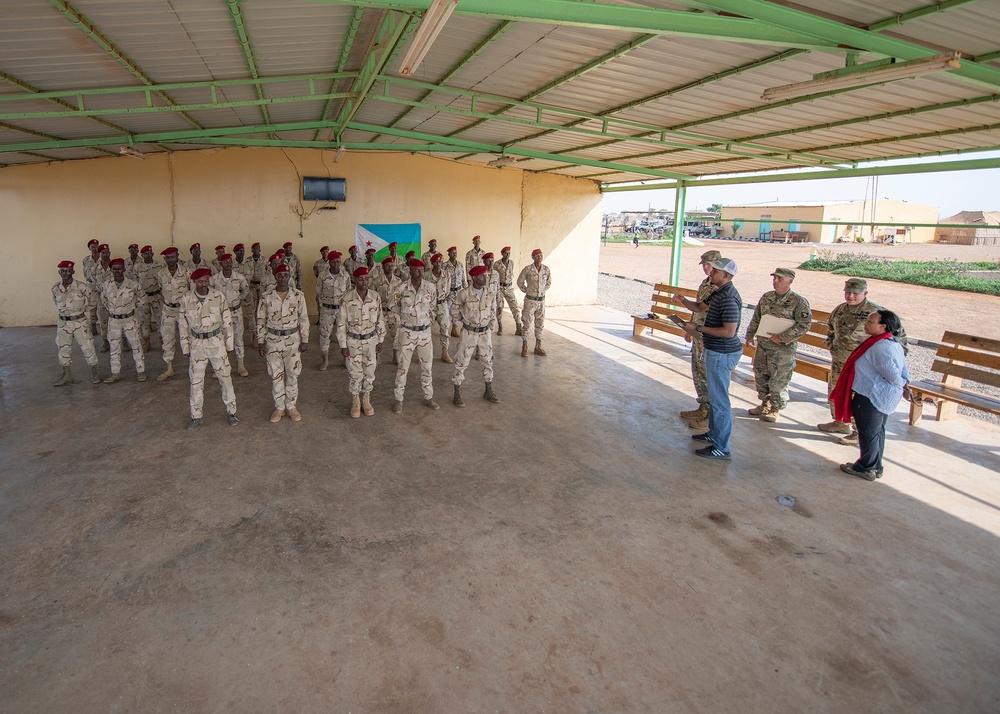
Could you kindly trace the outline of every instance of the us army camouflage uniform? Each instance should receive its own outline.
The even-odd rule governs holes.
[[[451,327],[450,304],[451,293],[449,279],[443,271],[439,277],[434,275],[432,269],[424,272],[424,280],[434,284],[436,293],[435,306],[433,317],[439,328],[439,340],[443,352],[450,349],[450,331]]]
[[[514,265],[512,261],[499,260],[494,262],[494,269],[497,273],[499,278],[498,306],[502,307],[505,301],[512,315],[517,329],[522,330],[521,313],[513,288],[514,273]],[[502,330],[502,314],[497,318],[499,330]]]
[[[320,351],[325,352],[329,350],[332,335],[337,330],[337,317],[343,296],[353,288],[352,280],[342,268],[338,274],[334,274],[328,270],[317,282],[317,298],[320,310],[319,341]]]
[[[692,334],[691,355],[692,377],[696,391],[698,403],[707,408],[709,404],[707,384],[707,378],[704,359],[704,347],[701,333]],[[697,294],[697,301],[704,303],[717,288],[711,282],[707,276],[699,286]],[[696,324],[704,325],[707,312],[693,312],[692,321]]]
[[[61,281],[53,286],[51,292],[58,315],[56,342],[60,366],[67,367],[71,366],[71,351],[74,338],[80,346],[88,365],[94,366],[98,365],[98,358],[94,347],[89,318],[93,307],[97,301],[96,296],[91,288],[85,282],[74,280],[68,287],[64,287]]]
[[[228,414],[236,414],[236,400],[231,378],[231,369],[227,352],[232,350],[234,337],[231,313],[227,305],[225,296],[219,291],[210,287],[207,295],[203,299],[193,290],[183,294],[178,315],[181,349],[183,354],[190,354],[189,370],[190,386],[190,410],[192,419],[201,419],[203,411],[205,372],[210,362],[221,386],[222,397]]]
[[[747,334],[753,336],[763,315],[768,314],[781,318],[793,319],[796,323],[778,336],[784,344],[778,345],[771,341],[766,334],[757,337],[755,355],[753,361],[756,386],[759,399],[780,410],[786,406],[788,401],[788,386],[794,370],[797,340],[809,331],[812,320],[811,306],[804,297],[790,290],[783,297],[772,290],[762,296],[755,309]]]
[[[398,331],[398,325],[399,319],[397,314],[393,313],[391,307],[395,296],[398,292],[401,284],[394,274],[387,278],[381,265],[374,272],[370,273],[369,290],[374,290],[380,296],[386,329],[386,335],[384,345],[394,352],[399,350]]]
[[[518,288],[526,294],[522,314],[523,341],[527,341],[534,322],[534,334],[536,342],[541,342],[544,325],[544,295],[551,286],[551,272],[547,265],[542,264],[540,268],[536,268],[533,262],[523,268],[517,279]]]
[[[135,280],[125,277],[120,285],[113,279],[105,283],[101,298],[109,316],[108,329],[108,340],[110,344],[110,365],[112,374],[120,374],[121,368],[122,338],[123,334],[129,343],[137,372],[145,372],[139,324],[139,316],[142,306],[146,301],[146,294]]]
[[[376,346],[385,339],[386,331],[383,315],[381,299],[375,291],[369,289],[363,301],[355,288],[353,288],[341,297],[340,309],[337,314],[336,330],[338,343],[341,349],[348,348],[347,366],[349,378],[348,388],[351,396],[371,392],[376,370],[377,359]]]
[[[241,360],[245,357],[244,335],[245,329],[243,314],[243,307],[249,296],[249,284],[245,277],[237,271],[234,267],[230,278],[226,278],[221,270],[210,278],[210,286],[221,292],[224,296],[227,306],[230,311],[234,334],[233,347],[236,357]]]
[[[156,272],[156,278],[162,295],[163,303],[160,326],[160,335],[162,343],[162,356],[165,363],[170,363],[174,360],[178,330],[179,313],[181,305],[181,299],[190,289],[189,273],[183,265],[178,263],[175,274],[171,275],[167,266],[161,266]]]
[[[156,273],[159,267],[155,262],[147,263],[140,258],[133,268],[133,278],[139,285],[145,297],[144,301],[139,306],[139,325],[141,338],[145,341],[149,339],[154,325],[158,325],[162,308],[162,292],[156,278]]]
[[[256,320],[258,344],[266,345],[266,361],[272,381],[272,392],[276,410],[283,410],[296,407],[298,395],[297,379],[302,367],[299,346],[309,341],[309,319],[304,295],[301,291],[290,287],[283,300],[278,292],[272,289],[262,295],[257,310]]]
[[[402,402],[409,366],[415,352],[420,368],[420,379],[425,399],[433,399],[432,371],[433,355],[431,332],[431,321],[436,305],[437,287],[430,282],[422,280],[419,288],[414,287],[411,280],[397,287],[390,306],[399,323],[398,330],[399,353],[394,394],[396,401]]]
[[[478,291],[471,285],[459,291],[451,308],[452,320],[462,325],[461,334],[455,356],[455,370],[453,380],[454,385],[461,385],[464,380],[464,373],[478,348],[485,382],[493,382],[493,363],[492,332],[496,325],[496,309],[497,299],[496,284],[491,285],[487,283],[482,290]]]

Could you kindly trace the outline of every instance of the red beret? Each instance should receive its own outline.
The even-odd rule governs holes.
[[[99,245],[99,241],[96,239],[91,239],[87,244],[88,247],[97,244]]]
[[[109,250],[109,245],[103,243],[99,245],[98,250],[100,252],[107,250]]]
[[[57,267],[60,269],[70,269],[74,268],[75,262],[67,260],[64,260],[59,263]]]
[[[235,243],[233,250],[234,252],[241,251],[245,251],[245,247],[243,243],[237,243],[236,245]]]
[[[479,235],[475,235],[474,237],[473,235],[473,240],[480,239],[481,239],[481,236]]]
[[[286,264],[282,263],[277,266],[273,269],[273,273],[276,275],[283,272],[290,272],[290,267]]]
[[[232,261],[233,259],[233,255],[228,253],[225,253],[219,257],[219,261],[221,262],[228,261],[226,260]]]
[[[150,245],[146,245],[141,248],[140,252],[143,253],[148,252],[152,252],[152,248]]]
[[[443,258],[442,254],[438,253],[435,253],[431,258],[431,262],[440,262],[444,259]]]
[[[290,241],[286,242],[285,242],[282,247],[284,248],[288,248],[293,247],[293,243]]]
[[[425,264],[419,259],[412,259],[407,262],[408,267],[413,268],[426,268]]]
[[[254,242],[251,247],[252,248],[256,247],[260,249],[261,245],[259,242]]]
[[[447,252],[457,252],[457,248],[456,246],[452,246],[447,249]]]
[[[221,251],[219,250],[225,251],[225,245],[217,245],[215,248],[216,251]]]
[[[191,275],[191,280],[196,280],[205,277],[210,277],[212,273],[210,269],[206,268],[199,268],[194,271]]]
[[[511,247],[510,246],[506,246],[501,249],[502,254],[504,252],[509,252],[511,251]]]
[[[329,250],[329,246],[323,246],[320,248],[320,252],[328,252]]]
[[[329,252],[327,256],[328,261],[342,258],[342,254],[338,251],[334,250]]]
[[[161,251],[161,255],[165,256],[170,255],[175,255],[179,253],[178,248],[172,246],[165,249]]]
[[[135,248],[138,249],[139,247],[137,243],[133,243],[128,246],[129,249]]]
[[[365,252],[366,255],[376,253],[376,250],[373,248],[368,248]]]
[[[415,251],[413,250],[409,250],[405,255],[405,256],[408,260],[411,256],[415,256]]]
[[[474,267],[469,271],[469,275],[473,277],[484,274],[488,272],[488,270],[485,265],[479,265]]]
[[[382,265],[384,265],[388,262],[393,262],[393,258],[389,256],[386,256],[381,262]]]
[[[269,257],[268,260],[270,262],[281,261],[281,256],[276,253]]]
[[[356,269],[353,273],[353,277],[358,278],[356,277],[361,277],[366,276],[370,273],[367,267],[361,266]]]
[[[487,252],[489,253],[485,253],[482,257],[482,260],[491,259],[495,259],[495,255],[491,252]]]
[[[115,258],[110,261],[109,266],[121,265],[123,267],[125,266],[125,262],[123,258]]]
[[[195,242],[191,245],[189,250],[193,250],[192,251],[196,249],[200,250],[201,248],[200,243]]]
[[[543,251],[537,248],[532,251],[531,256],[533,257],[536,255],[542,255]]]
[[[283,258],[285,254],[284,248],[280,248],[275,251],[275,255],[279,256],[279,258]]]
[[[352,253],[357,251],[357,249],[358,249],[356,245],[351,245],[348,250]]]
[[[395,242],[390,242],[387,247],[392,248],[397,246],[397,243]]]

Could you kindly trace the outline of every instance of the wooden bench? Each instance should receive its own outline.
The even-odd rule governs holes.
[[[963,379],[1000,388],[1000,374],[993,370],[1000,370],[1000,340],[990,339],[948,331],[944,333],[931,369],[943,375],[941,381],[921,380],[909,384],[912,398],[908,423],[915,426],[921,418],[925,399],[937,405],[936,420],[941,421],[954,415],[960,405],[1000,415],[1000,399],[962,388]]]
[[[686,332],[667,318],[668,314],[674,314],[686,321],[691,320],[691,312],[672,303],[671,296],[676,293],[693,300],[697,299],[697,290],[659,283],[654,286],[650,313],[657,317],[651,318],[647,315],[633,315],[633,336],[639,336],[645,328],[657,330],[684,337]],[[822,350],[824,354],[818,354],[801,350],[797,351],[795,372],[827,383],[833,365],[824,340],[828,332],[827,325],[830,313],[813,309],[811,330],[798,341],[803,344],[807,344]],[[743,344],[743,353],[752,359],[756,350]]]

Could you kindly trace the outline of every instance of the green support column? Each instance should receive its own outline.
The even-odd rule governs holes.
[[[683,181],[678,181],[676,189],[673,239],[670,262],[670,284],[680,286],[680,266],[685,218],[685,210],[687,183]]]

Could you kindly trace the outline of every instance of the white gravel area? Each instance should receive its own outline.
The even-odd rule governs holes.
[[[653,289],[652,283],[600,273],[598,277],[598,303],[631,314],[647,314],[650,308]],[[927,379],[937,381],[941,379],[941,375],[931,370],[936,348],[917,345],[911,345],[908,350],[907,361],[912,381]],[[1000,417],[982,411],[959,406],[959,413],[996,424],[1000,424]],[[964,386],[986,394],[1000,397],[1000,390],[986,385],[968,382]],[[744,296],[744,307],[739,334],[744,335],[753,313],[753,305],[747,307]],[[928,404],[925,408],[925,416],[934,414],[934,407]],[[802,349],[814,349],[804,345]]]

